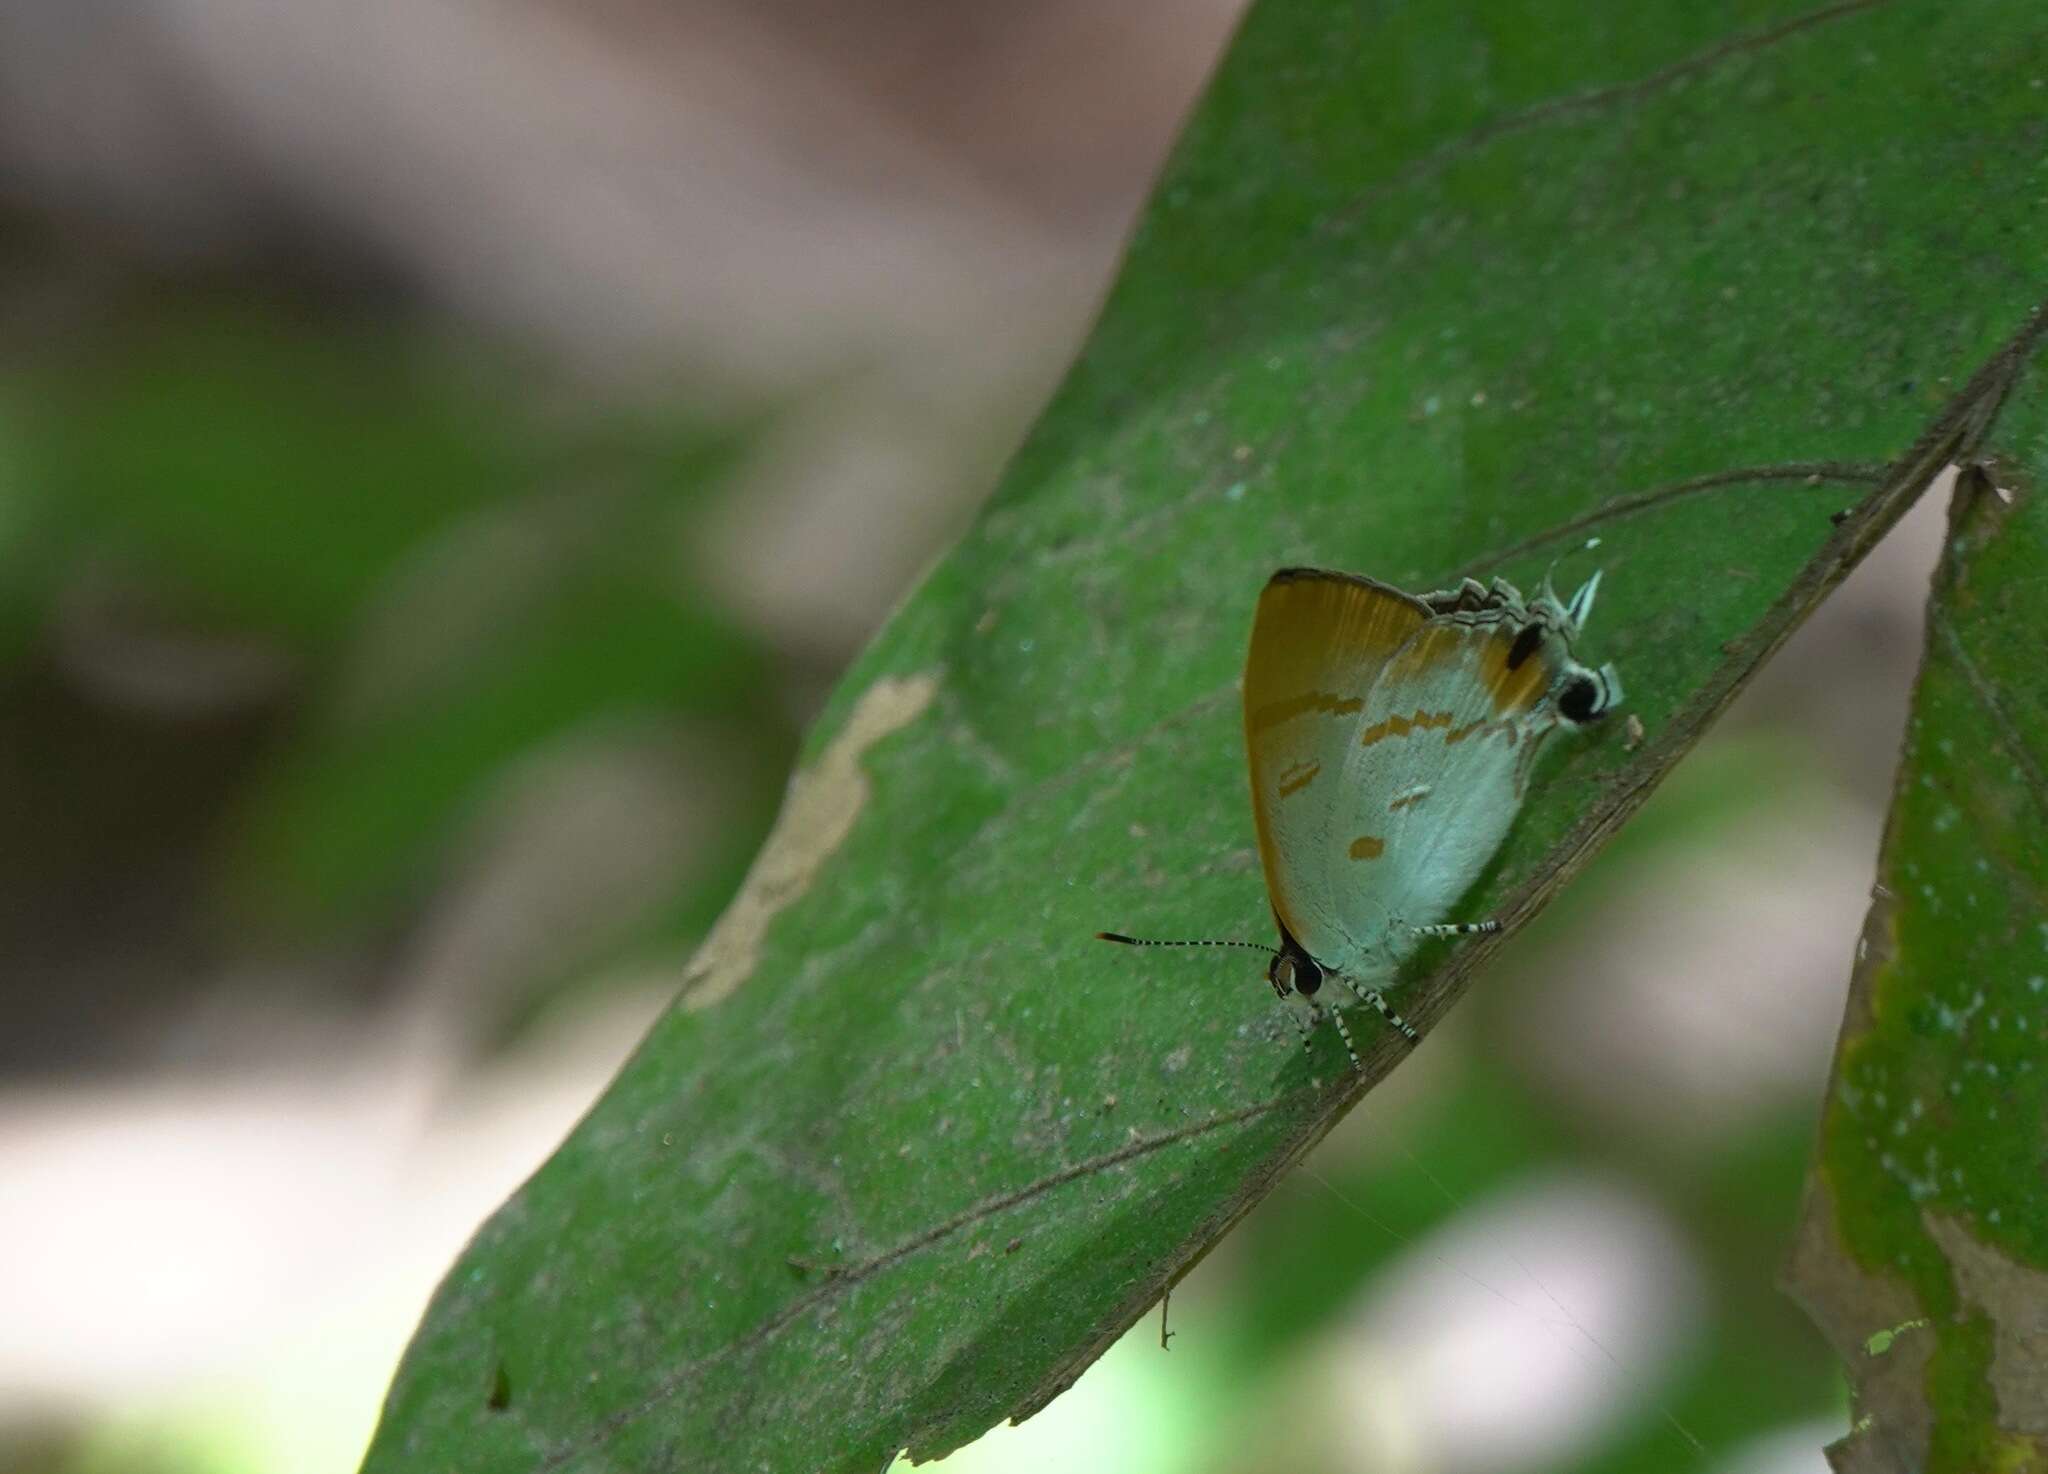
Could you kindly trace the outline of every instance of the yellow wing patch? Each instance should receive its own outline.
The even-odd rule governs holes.
[[[1408,717],[1393,715],[1362,730],[1359,740],[1359,746],[1371,746],[1390,737],[1404,737],[1414,731],[1450,727],[1452,713],[1448,711],[1428,713],[1419,710]]]
[[[1408,644],[1386,668],[1387,681],[1418,680],[1427,672],[1476,661],[1476,674],[1486,691],[1496,719],[1527,714],[1550,689],[1559,672],[1551,653],[1554,641],[1544,639],[1511,668],[1509,662],[1521,630],[1502,621],[1480,625],[1444,622],[1436,625]]]
[[[1248,741],[1267,729],[1309,714],[1342,715],[1358,712],[1371,677],[1429,619],[1428,607],[1407,594],[1362,578],[1311,570],[1283,570],[1269,581],[1259,601],[1245,673],[1245,716]]]
[[[1356,714],[1362,707],[1362,697],[1344,698],[1330,691],[1311,690],[1267,703],[1255,714],[1247,710],[1247,731],[1262,731],[1298,717],[1311,714],[1334,715]]]
[[[1283,773],[1277,786],[1277,796],[1285,797],[1305,789],[1319,775],[1322,765],[1318,762],[1304,762],[1296,765]]]

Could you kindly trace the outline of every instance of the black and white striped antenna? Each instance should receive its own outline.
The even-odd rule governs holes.
[[[1185,940],[1166,940],[1139,938],[1116,932],[1102,931],[1095,934],[1098,939],[1125,945],[1176,948],[1211,947],[1256,950],[1272,956],[1280,955],[1278,949],[1262,944],[1237,940],[1199,939]]]

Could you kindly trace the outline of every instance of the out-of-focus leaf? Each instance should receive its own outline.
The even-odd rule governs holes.
[[[354,617],[371,588],[407,550],[454,518],[516,487],[521,462],[516,431],[492,421],[482,386],[459,387],[455,363],[435,363],[422,343],[387,324],[344,327],[334,318],[206,302],[181,302],[152,311],[140,308],[57,362],[40,364],[21,386],[24,486],[80,539],[128,557],[199,599],[206,612],[271,628],[299,643],[333,638]]]
[[[640,415],[545,411],[535,381],[467,346],[433,343],[402,322],[352,322],[331,309],[231,303],[197,292],[134,303],[83,341],[14,369],[10,414],[0,428],[19,442],[15,513],[34,534],[40,592],[52,595],[94,561],[118,566],[196,626],[220,625],[274,639],[303,662],[302,699],[236,803],[223,847],[236,921],[306,925],[358,919],[402,893],[469,805],[513,761],[582,727],[647,719],[741,718],[772,746],[783,724],[768,702],[765,652],[691,586],[686,572],[687,514],[724,480],[747,429],[710,432]],[[465,564],[452,553],[473,543],[482,549]],[[523,539],[524,562],[501,546]]]
[[[2048,39],[2025,4],[1743,6],[1746,21],[1676,1],[1593,13],[1560,3],[1362,13],[1353,5],[1270,0],[1253,11],[1148,215],[1097,335],[982,518],[856,665],[816,731],[777,832],[665,1018],[563,1147],[481,1232],[444,1282],[392,1386],[369,1470],[877,1470],[896,1448],[934,1456],[1058,1394],[1401,1054],[1375,1031],[1356,1079],[1333,1039],[1308,1063],[1241,958],[1112,952],[1092,931],[1263,936],[1268,925],[1244,794],[1234,683],[1256,590],[1276,565],[1328,563],[1427,588],[1466,572],[1536,581],[1553,559],[1608,572],[1585,655],[1620,664],[1645,741],[1619,723],[1554,755],[1469,913],[1524,919],[1637,804],[1735,690],[1949,458],[1972,450],[2032,348],[2048,250],[2036,222]],[[1427,1026],[1490,947],[1424,956],[1401,1004]]]
[[[597,502],[592,512],[612,519],[582,552],[566,557],[537,588],[524,590],[440,672],[429,672],[405,698],[363,716],[316,709],[299,739],[284,750],[248,796],[235,859],[240,894],[264,898],[263,910],[290,915],[348,914],[387,893],[485,783],[519,757],[585,726],[635,721],[761,714],[764,657],[752,641],[681,586],[667,563],[673,551],[648,537],[644,516],[621,516],[615,507]]]
[[[2048,1468],[2048,1099],[2048,660],[2048,409],[2035,378],[1987,449],[2004,455],[1959,477],[1945,553],[1929,604],[1927,643],[1870,914],[1861,940],[1790,1285],[1850,1365],[1860,1414],[1852,1436],[1831,1452],[1842,1471],[2016,1471]]]

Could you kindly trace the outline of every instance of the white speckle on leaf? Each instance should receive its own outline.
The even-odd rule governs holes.
[[[1192,1057],[1192,1045],[1183,1044],[1169,1053],[1162,1062],[1162,1070],[1168,1074],[1175,1074],[1186,1068]]]
[[[793,777],[777,824],[754,862],[741,889],[699,949],[684,980],[683,1006],[693,1012],[709,1008],[729,997],[754,971],[763,939],[774,917],[805,894],[816,872],[847,838],[870,797],[871,785],[862,764],[868,749],[921,716],[938,690],[934,677],[922,675],[880,678],[862,694],[842,728],[815,763]]]

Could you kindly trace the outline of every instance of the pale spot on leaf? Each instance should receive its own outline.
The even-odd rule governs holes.
[[[777,914],[804,895],[818,869],[845,841],[869,798],[872,789],[861,762],[873,745],[912,722],[927,708],[938,686],[933,676],[880,679],[862,695],[842,729],[815,764],[793,777],[780,817],[739,892],[706,939],[684,980],[683,1005],[694,1011],[710,1007],[726,999],[754,970],[767,929]]]

